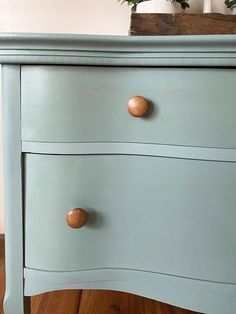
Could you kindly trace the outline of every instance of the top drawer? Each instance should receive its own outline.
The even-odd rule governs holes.
[[[23,66],[21,79],[22,89],[22,139],[28,141],[53,142],[128,142],[151,143],[198,146],[236,148],[236,69],[176,68],[151,68],[111,67],[65,66]],[[152,102],[152,111],[145,118],[135,118],[127,112],[127,101],[135,95],[143,96]]]

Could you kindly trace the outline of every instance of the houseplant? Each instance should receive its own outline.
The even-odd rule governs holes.
[[[235,15],[236,13],[236,0],[225,0],[225,3],[228,9],[229,7],[231,9],[233,14]]]
[[[181,12],[181,9],[185,9],[189,7],[189,5],[188,0],[117,0],[123,3],[127,3],[128,5],[132,5],[132,12],[149,13],[176,13]]]

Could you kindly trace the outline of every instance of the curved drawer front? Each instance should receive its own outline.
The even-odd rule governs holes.
[[[139,156],[92,156],[61,156],[27,154],[25,158],[25,189],[26,193],[25,206],[25,263],[27,268],[56,271],[66,271],[105,268],[124,268],[158,272],[193,278],[226,282],[236,282],[236,230],[235,226],[236,216],[236,195],[235,191],[236,181],[236,163],[215,162]],[[84,208],[88,214],[88,219],[80,229],[70,228],[66,222],[68,212],[76,207]]]
[[[153,143],[198,146],[236,148],[236,107],[235,103],[236,95],[236,77],[234,69],[158,68],[131,68],[72,66],[23,66],[21,79],[22,89],[22,139],[27,141],[54,142],[127,142]],[[149,100],[151,107],[149,114],[142,118],[133,117],[127,110],[127,103],[134,95],[140,95]]]

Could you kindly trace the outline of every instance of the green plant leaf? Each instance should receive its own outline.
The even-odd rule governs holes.
[[[236,0],[225,0],[225,5],[226,3],[227,8],[231,8],[232,6],[236,5]]]

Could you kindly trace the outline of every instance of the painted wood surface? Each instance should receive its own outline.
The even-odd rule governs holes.
[[[67,155],[92,155],[138,155],[145,156],[168,157],[199,160],[225,161],[236,162],[236,149],[208,148],[210,147],[195,147],[171,145],[150,144],[138,143],[66,143],[36,142],[26,141],[22,141],[22,151],[28,153]]]
[[[38,314],[99,314],[98,310],[103,314],[111,314],[115,313],[130,314],[195,314],[197,313],[183,309],[174,307],[170,305],[158,302],[153,300],[130,294],[114,291],[92,290],[62,290],[42,294],[32,297],[31,308],[31,314]],[[5,261],[0,252],[0,314],[3,314],[2,302],[5,289],[5,278],[4,263]]]
[[[26,314],[28,307],[28,300],[25,298],[26,303],[24,305],[23,278],[23,261],[24,257],[23,230],[22,184],[21,153],[20,98],[20,66],[8,66],[4,65],[2,68],[3,78],[2,86],[3,96],[3,118],[4,170],[4,196],[5,218],[5,234],[6,248],[5,252],[6,260],[6,291],[4,301],[4,306],[5,314]]]
[[[22,139],[26,141],[49,142],[129,142],[216,147],[236,148],[236,108],[235,104],[236,94],[234,86],[236,82],[235,70],[225,69],[204,69],[144,68],[80,67],[24,66],[22,70],[21,78],[22,86]],[[152,109],[148,117],[141,118],[134,118],[127,111],[128,102],[134,95],[142,95],[152,103]]]
[[[100,288],[127,291],[211,314],[233,314],[236,307],[235,240],[235,155],[235,96],[236,36],[193,36],[142,38],[28,34],[0,34],[0,62],[18,65],[3,67],[5,165],[7,266],[7,287],[5,299],[5,314],[27,314],[29,309],[29,298],[24,297],[40,292],[65,288]],[[120,104],[125,107],[129,99],[141,91],[144,97],[153,98],[154,110],[147,119],[128,120]],[[70,209],[79,206],[88,209],[90,216],[89,225],[76,232],[65,225],[66,215]],[[21,121],[20,105],[24,106],[26,98],[28,110],[39,110],[31,129],[32,133],[21,146],[21,125],[26,126],[25,121]],[[74,156],[26,155],[26,162],[22,165],[21,154],[22,149],[44,149],[39,153],[75,154],[79,146],[82,141],[84,155]],[[146,145],[149,157],[143,156],[144,150],[141,146],[127,147],[129,141],[136,145]],[[184,159],[152,157],[152,153],[156,156],[166,154]],[[23,165],[25,179],[23,190],[21,173]],[[27,70],[29,91],[24,85]],[[34,134],[40,119],[42,128]],[[26,243],[23,243],[23,231],[26,227]],[[85,155],[96,152],[98,148],[100,156]],[[26,269],[23,277],[23,265],[36,269]],[[108,141],[117,142],[110,145],[124,145],[108,147]],[[99,110],[94,110],[93,104],[97,104]],[[122,156],[121,148],[128,154]],[[193,160],[196,150],[198,160]],[[132,156],[137,150],[140,156]],[[23,209],[27,217],[23,221]],[[77,65],[67,68],[63,65]],[[99,143],[104,146],[94,147]],[[132,88],[128,89],[127,81]]]
[[[235,163],[197,161],[168,158],[157,158],[137,156],[66,156],[32,155],[25,155],[25,189],[26,193],[25,206],[25,265],[30,268],[55,271],[66,271],[110,268],[135,269],[213,281],[236,283],[235,265],[236,261],[235,232],[235,222],[236,216],[235,207],[236,197],[234,189],[236,182],[236,167]],[[66,223],[67,212],[76,207],[84,208],[90,214],[86,226],[78,230],[70,229]]]
[[[24,273],[26,279],[25,294],[30,295],[52,290],[69,289],[102,289],[129,292],[156,300],[189,309],[210,314],[233,314],[236,307],[236,284],[224,284],[224,283],[196,280],[175,276],[149,272],[125,269],[103,269],[83,271],[61,272],[42,271],[26,268]]]
[[[206,66],[210,67],[221,66],[236,66],[236,35],[184,36],[139,36],[135,37],[123,36],[91,36],[59,34],[0,33],[0,63],[35,64],[81,64],[106,65],[159,66]]]

